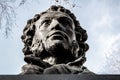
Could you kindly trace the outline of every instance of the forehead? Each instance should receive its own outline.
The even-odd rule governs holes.
[[[52,11],[53,12],[48,12],[42,15],[40,19],[49,18],[54,18],[65,17],[71,20],[73,19],[67,14],[62,12]]]

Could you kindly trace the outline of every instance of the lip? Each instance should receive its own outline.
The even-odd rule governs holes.
[[[49,33],[48,34],[47,39],[52,36],[55,36],[57,39],[62,40],[62,38],[66,38],[64,39],[68,40],[68,38],[66,34],[67,33],[65,33],[62,31],[56,30],[58,31],[53,31]]]

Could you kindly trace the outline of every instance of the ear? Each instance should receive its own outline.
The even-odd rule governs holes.
[[[78,57],[79,46],[76,40],[73,40],[72,45],[72,50],[73,54],[77,59]]]

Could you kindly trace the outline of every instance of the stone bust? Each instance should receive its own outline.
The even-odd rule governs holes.
[[[39,14],[36,14],[33,19],[28,20],[27,24],[24,29],[23,31],[23,35],[21,37],[24,44],[23,52],[25,56],[24,59],[27,64],[22,67],[22,72],[20,73],[21,75],[26,74],[74,74],[91,73],[83,64],[86,60],[85,53],[88,49],[89,47],[87,43],[84,42],[87,40],[87,35],[86,30],[83,29],[80,25],[78,19],[77,21],[75,15],[68,10],[61,6],[51,6],[48,10]]]

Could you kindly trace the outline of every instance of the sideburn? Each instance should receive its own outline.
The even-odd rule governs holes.
[[[74,56],[77,58],[79,57],[78,53],[80,48],[79,47],[79,43],[78,45],[77,41],[73,40],[72,43],[72,49],[71,50]]]

